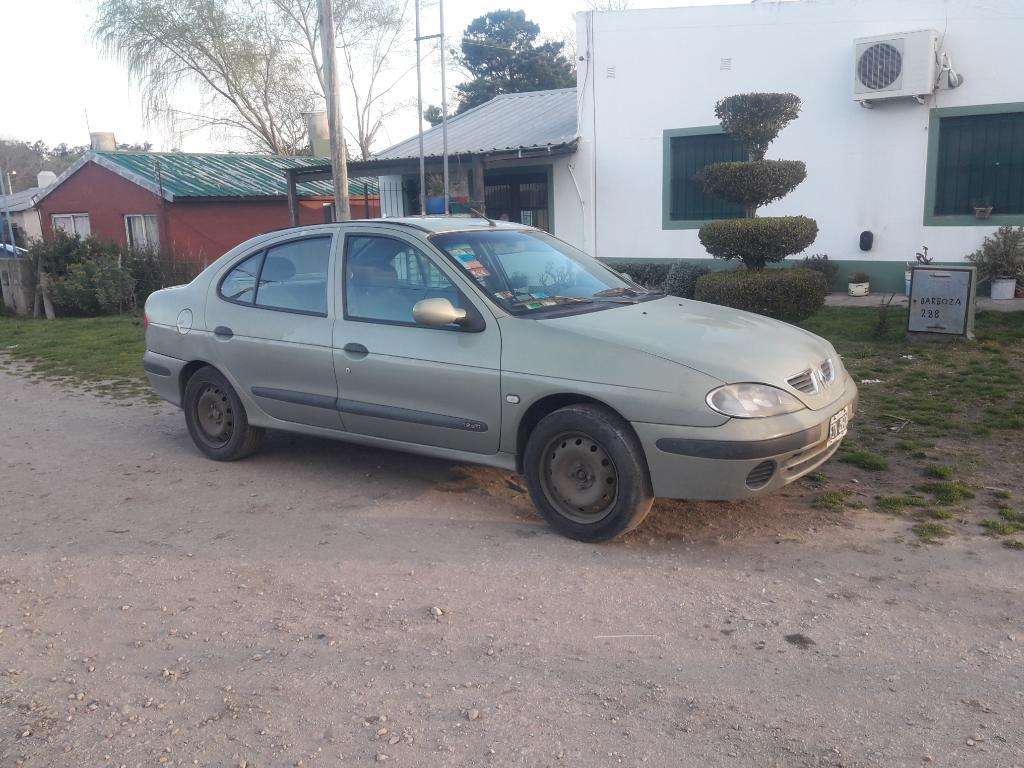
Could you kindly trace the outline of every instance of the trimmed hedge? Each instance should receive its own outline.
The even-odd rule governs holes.
[[[761,270],[768,262],[777,262],[792,254],[800,253],[812,244],[817,237],[818,227],[814,220],[804,216],[788,216],[784,217],[762,217],[713,221],[701,227],[698,234],[700,241],[708,252],[719,258],[728,259],[741,259],[750,270]]]
[[[722,98],[716,105],[715,112],[726,132],[736,137],[751,154],[751,159],[759,160],[763,158],[768,147],[782,129],[799,116],[801,99],[793,93],[745,93]]]
[[[635,282],[650,289],[661,290],[673,265],[665,263],[639,263],[627,261],[604,262],[610,268],[617,272],[626,274]]]
[[[695,295],[698,300],[744,310],[792,323],[800,322],[823,308],[828,290],[826,279],[821,272],[799,268],[758,271],[739,270],[710,273],[697,279]]]
[[[782,198],[806,179],[806,166],[803,161],[781,160],[759,160],[748,162],[730,162],[714,164],[703,168],[695,176],[706,192],[728,201],[755,208]]]
[[[693,300],[697,280],[711,271],[702,265],[684,262],[676,262],[670,269],[662,289],[670,295]]]

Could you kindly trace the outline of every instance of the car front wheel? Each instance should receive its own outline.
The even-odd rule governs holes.
[[[562,534],[581,541],[606,541],[626,533],[640,524],[650,510],[654,499],[643,450],[628,423],[608,408],[591,404],[578,404],[554,411],[539,422],[530,435],[524,455],[525,475],[534,504],[550,525]]]
[[[198,449],[209,458],[221,461],[232,461],[251,455],[262,445],[265,430],[249,425],[243,405],[234,389],[223,375],[213,367],[200,368],[189,380],[185,389],[183,404],[188,431]]]

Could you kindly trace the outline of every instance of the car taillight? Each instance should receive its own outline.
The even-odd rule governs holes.
[[[148,330],[149,321],[148,314],[144,313],[143,318],[143,325],[144,331]]]

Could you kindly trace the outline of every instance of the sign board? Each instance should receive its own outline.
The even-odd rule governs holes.
[[[973,338],[975,306],[976,274],[974,267],[919,267],[912,270],[908,325],[908,332],[912,334],[922,334],[952,337]]]

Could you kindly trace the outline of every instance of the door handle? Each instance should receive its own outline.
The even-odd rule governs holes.
[[[359,358],[365,357],[370,352],[364,345],[357,343],[348,343],[343,347],[343,351],[352,357]]]
[[[224,326],[217,326],[214,330],[214,334],[219,338],[225,339],[229,339],[233,336],[233,332],[231,328]]]

